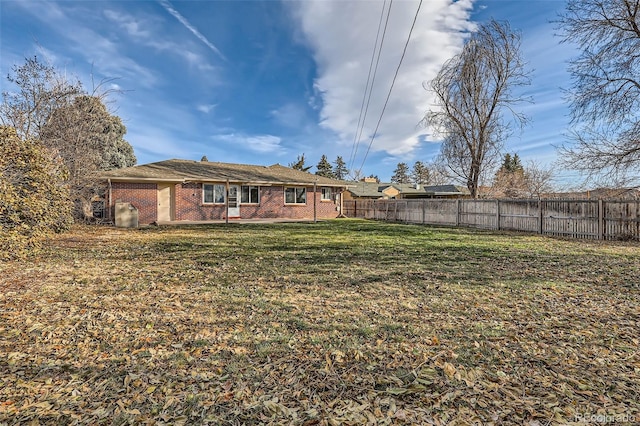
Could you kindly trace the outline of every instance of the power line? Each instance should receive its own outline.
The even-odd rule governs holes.
[[[358,133],[360,126],[368,90],[369,88],[369,84],[377,47],[378,47],[378,41],[384,15],[384,11],[386,4],[386,0],[384,0],[381,11],[380,16],[375,42],[373,47],[369,69],[366,83],[358,119],[357,125],[352,144],[352,148],[351,153],[348,160],[348,169],[350,169],[355,158],[355,153],[357,150],[357,145]]]
[[[373,50],[366,84],[357,125],[354,135],[354,139],[352,147],[352,151],[349,160],[348,169],[350,170],[356,158],[359,142],[365,123],[371,97],[372,91],[375,81],[382,48],[384,41],[389,20],[390,12],[393,0],[390,1],[384,28],[379,47],[378,46],[378,40],[382,23],[386,1],[384,0],[380,16],[379,24]],[[369,89],[369,83],[374,60],[376,57],[376,47],[377,49],[377,57],[373,74],[373,78],[371,80],[371,86]],[[366,109],[365,106],[365,99],[366,101]]]
[[[420,1],[415,14],[412,25],[409,32],[400,60],[396,70],[388,93],[379,118],[373,134],[370,141],[366,152],[361,165],[358,171],[359,175],[361,172],[369,152],[373,142],[377,134],[378,129],[384,114],[391,94],[402,63],[411,37],[412,32],[415,26],[417,19],[423,0]]]

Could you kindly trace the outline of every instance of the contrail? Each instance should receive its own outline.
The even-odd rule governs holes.
[[[168,0],[159,0],[160,4],[193,34],[219,56],[226,61],[226,57],[220,52],[218,48],[214,45],[201,33],[183,16],[174,8]]]

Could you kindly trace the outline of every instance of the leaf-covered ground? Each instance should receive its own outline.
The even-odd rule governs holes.
[[[0,424],[290,424],[294,425],[359,424],[509,424],[548,425],[601,421],[640,422],[640,245],[631,243],[572,241],[520,235],[347,220],[314,224],[211,225],[124,230],[107,227],[77,227],[51,241],[45,251],[30,261],[0,263]]]

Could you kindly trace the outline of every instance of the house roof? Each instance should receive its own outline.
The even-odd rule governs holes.
[[[384,196],[383,191],[388,188],[392,187],[396,189],[403,195],[423,195],[427,196],[450,195],[465,195],[469,193],[466,188],[454,185],[433,185],[425,186],[421,185],[417,188],[412,184],[385,183],[369,182],[360,182],[349,182],[348,190],[353,196],[360,197],[378,198]]]
[[[226,163],[216,162],[172,159],[153,163],[102,172],[97,175],[101,179],[109,179],[113,181],[128,181],[132,182],[149,181],[180,182],[196,181],[201,182],[222,182],[243,183],[310,185],[316,184],[323,186],[344,187],[346,182],[320,176],[276,164],[268,166]]]

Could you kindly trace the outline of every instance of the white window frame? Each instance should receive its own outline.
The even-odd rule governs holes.
[[[260,186],[256,185],[243,185],[241,186],[240,195],[240,203],[243,204],[260,204]],[[252,195],[252,189],[256,189],[256,195],[257,199],[256,200],[252,200],[251,193]],[[245,188],[247,188],[248,201],[244,201],[245,189]]]
[[[321,198],[320,196],[321,201],[333,201],[333,188],[329,187],[322,187],[321,190]]]
[[[211,204],[224,205],[226,201],[226,186],[223,184],[206,183],[201,187],[203,188],[202,193],[202,200],[203,204]],[[210,190],[213,197],[213,201],[206,201],[206,194],[207,190],[206,187],[212,187]],[[221,197],[221,201],[215,201]],[[218,195],[218,197],[215,196]]]
[[[284,187],[284,200],[286,205],[306,205],[307,197],[307,187]],[[294,198],[294,202],[287,202],[287,194],[288,190],[289,192],[293,191]],[[299,191],[302,191],[300,195],[304,196],[304,202],[298,202],[299,196]]]

